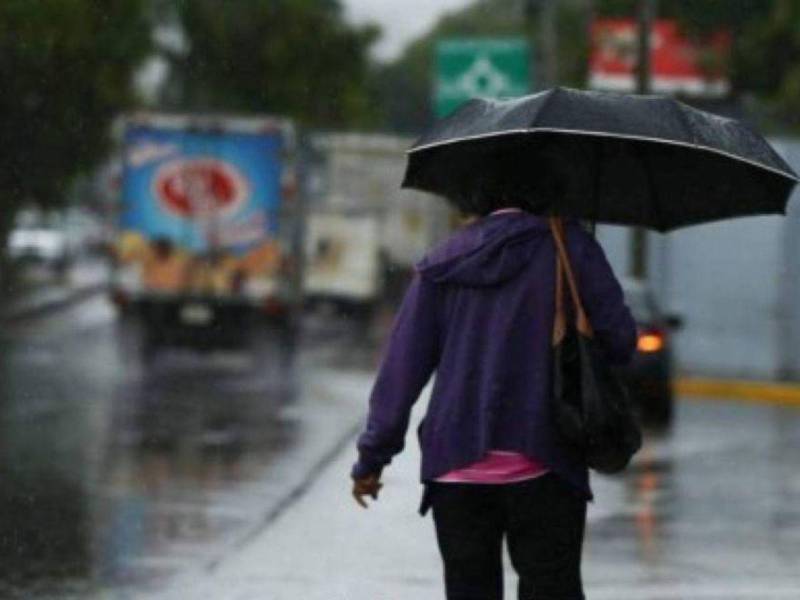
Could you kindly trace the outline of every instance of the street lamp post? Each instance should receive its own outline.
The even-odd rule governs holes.
[[[651,90],[651,33],[656,11],[656,0],[638,0],[637,8],[638,38],[637,51],[638,49],[636,77],[636,89],[638,94],[648,94]]]
[[[558,47],[557,26],[558,4],[558,0],[546,0],[541,4],[540,29],[540,33],[542,52],[542,70],[544,77],[544,85],[547,87],[552,87],[558,84]]]
[[[528,24],[528,28],[531,33],[535,31],[539,38],[531,45],[535,50],[535,60],[532,64],[539,64],[537,88],[546,88],[555,86],[558,82],[558,33],[557,29],[558,7],[558,0],[524,0],[524,10]],[[538,27],[533,26],[538,23]]]
[[[651,90],[651,32],[657,9],[656,0],[638,0],[637,9],[638,35],[638,55],[636,75],[636,90],[638,94],[649,94]],[[647,275],[647,231],[641,227],[636,227],[631,232],[631,252],[630,275],[636,279],[645,279]]]

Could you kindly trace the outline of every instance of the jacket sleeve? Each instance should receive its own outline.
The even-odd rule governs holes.
[[[622,289],[612,270],[600,245],[591,235],[585,235],[585,242],[577,270],[577,276],[579,281],[580,295],[597,340],[605,351],[608,361],[613,364],[624,364],[630,361],[636,348],[637,338],[637,327],[629,309],[625,303]]]
[[[379,473],[403,447],[412,407],[437,365],[439,356],[439,328],[437,320],[436,285],[416,274],[400,306],[369,401],[369,410],[366,427],[357,442],[359,457],[351,472],[352,477],[359,478]]]

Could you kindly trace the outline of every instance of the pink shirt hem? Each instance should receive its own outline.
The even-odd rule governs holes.
[[[436,479],[437,482],[450,483],[503,484],[518,482],[539,477],[550,471],[538,462],[519,453],[504,451],[489,451],[483,459],[466,467],[451,471]]]

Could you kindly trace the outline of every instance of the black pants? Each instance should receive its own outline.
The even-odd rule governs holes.
[[[518,483],[496,485],[445,483],[431,483],[429,492],[439,547],[444,563],[446,594],[448,600],[503,600],[502,542],[505,535],[512,564],[519,577],[518,600],[580,600],[584,599],[580,571],[581,555],[586,516],[586,501],[574,490],[552,473],[538,478]]]

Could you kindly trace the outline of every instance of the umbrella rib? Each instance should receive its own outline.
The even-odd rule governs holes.
[[[684,104],[679,101],[673,111],[677,114],[679,120],[684,127],[686,134],[693,140],[692,144],[693,146],[702,147],[702,146],[694,141],[696,138],[695,132],[684,110]]]
[[[552,88],[549,92],[544,99],[536,112],[535,116],[530,126],[529,125],[529,129],[536,130],[535,123],[541,120],[543,114],[560,88]]]
[[[646,136],[572,129],[544,127],[522,128],[497,132],[492,132],[433,142],[407,150],[407,155],[443,146],[495,137],[514,135],[544,133],[555,133],[559,134],[592,136],[616,139],[635,140],[660,144],[678,146],[718,154],[734,160],[748,164],[757,168],[769,171],[797,183],[800,179],[797,175],[719,149],[703,145]]]

